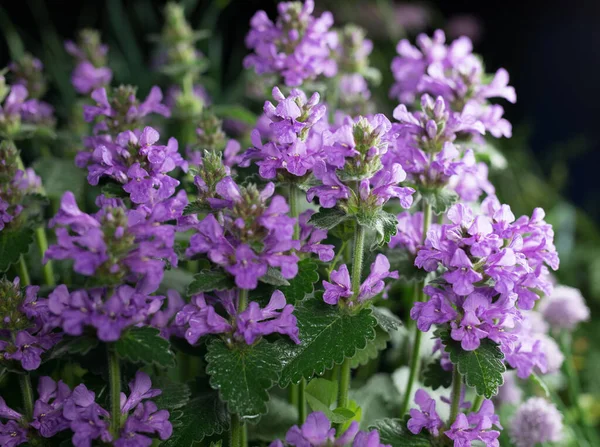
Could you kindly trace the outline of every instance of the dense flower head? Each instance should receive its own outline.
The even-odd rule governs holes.
[[[28,433],[27,428],[23,426],[20,422],[23,416],[14,410],[8,407],[2,397],[0,397],[0,445],[8,447],[14,447],[26,443],[28,440]]]
[[[114,140],[99,138],[90,138],[91,151],[81,151],[76,158],[76,163],[81,167],[88,167],[88,180],[91,185],[97,185],[101,177],[108,177],[123,185],[123,189],[129,194],[133,204],[145,204],[151,206],[172,196],[180,182],[167,174],[178,167],[186,171],[188,164],[178,152],[178,143],[174,138],[170,138],[166,146],[157,144],[161,135],[152,127],[145,127],[142,131],[136,130],[130,130],[119,133]]]
[[[201,294],[193,296],[190,303],[184,306],[176,315],[175,324],[183,329],[185,339],[191,344],[195,344],[203,336],[210,334],[221,334],[252,346],[260,337],[276,333],[288,336],[296,343],[300,342],[298,337],[299,331],[296,324],[296,319],[293,314],[294,306],[286,303],[285,297],[281,291],[277,290],[273,293],[268,304],[261,308],[257,302],[253,301],[248,304],[247,308],[240,311],[238,304],[238,293],[234,290],[215,292],[215,296]],[[225,317],[217,312],[225,311]]]
[[[520,310],[530,310],[541,293],[549,293],[552,285],[548,279],[548,267],[558,269],[558,258],[553,242],[553,230],[543,219],[543,210],[536,209],[531,218],[524,216],[516,220],[507,205],[501,205],[495,197],[488,197],[483,204],[484,214],[475,216],[469,208],[462,204],[454,205],[448,212],[449,224],[435,225],[429,230],[424,247],[418,251],[415,265],[429,272],[437,270],[440,265],[446,270],[441,276],[445,283],[435,287],[426,287],[425,292],[432,298],[425,303],[417,303],[411,312],[411,316],[421,330],[427,331],[432,324],[451,323],[451,335],[454,340],[461,341],[462,349],[473,350],[479,346],[481,339],[488,338],[500,344],[505,352],[512,351],[517,334],[508,330],[523,318]]]
[[[148,294],[155,291],[160,283],[167,264],[177,265],[177,256],[174,250],[175,226],[166,223],[180,217],[187,202],[185,192],[181,191],[176,196],[159,203],[153,208],[141,207],[131,210],[126,208],[120,199],[110,199],[100,195],[96,202],[100,209],[97,213],[92,215],[82,212],[78,207],[73,194],[69,191],[63,195],[59,211],[50,223],[51,228],[56,226],[57,243],[50,246],[45,255],[45,259],[74,260],[74,271],[85,276],[93,276],[97,283],[103,285],[116,285],[125,280],[137,283],[137,289]]]
[[[18,277],[11,282],[4,279],[0,280],[0,352],[1,358],[0,363],[6,362],[17,365],[27,371],[36,370],[41,364],[42,356],[54,346],[61,338],[61,334],[53,331],[52,317],[48,308],[48,300],[36,297],[40,287],[34,286],[27,286],[22,294],[20,287],[20,281]]]
[[[503,69],[499,69],[490,81],[486,81],[486,76],[483,65],[479,57],[472,53],[472,42],[466,37],[460,37],[449,45],[445,44],[446,38],[442,30],[436,30],[431,38],[423,33],[417,37],[417,48],[404,39],[399,42],[397,48],[398,56],[392,61],[392,70],[396,81],[389,94],[405,104],[410,104],[420,95],[424,93],[442,97],[452,110],[478,119],[489,132],[496,137],[511,135],[511,124],[502,117],[503,111],[502,106],[489,104],[489,98],[503,98],[513,103],[517,100],[514,88],[508,85],[508,73]]]
[[[563,433],[563,417],[554,404],[542,398],[536,397],[532,397],[523,403],[517,410],[511,421],[510,432],[511,441],[518,447],[534,447],[539,443],[558,442],[562,439]]]
[[[384,279],[388,278],[397,279],[399,276],[397,271],[390,271],[390,263],[385,255],[378,254],[375,260],[370,267],[370,273],[360,286],[358,293],[355,297],[352,289],[351,278],[347,267],[344,263],[336,270],[331,271],[330,281],[323,280],[323,286],[325,291],[323,298],[326,303],[332,305],[337,305],[341,298],[349,306],[362,303],[378,295],[384,291],[385,285]]]
[[[119,286],[113,289],[105,288],[95,288],[69,291],[66,285],[60,285],[48,296],[48,308],[53,318],[54,324],[60,327],[67,335],[81,336],[88,327],[95,328],[97,337],[102,341],[109,342],[118,340],[125,329],[132,326],[148,322],[153,315],[161,308],[164,297],[151,295],[139,291],[128,285]]]
[[[28,53],[26,53],[18,60],[11,62],[8,67],[10,72],[12,75],[12,83],[25,86],[31,98],[39,98],[43,96],[47,89],[47,83],[43,71],[44,67],[42,62],[37,58]]]
[[[285,445],[299,447],[321,447],[332,446],[341,447],[345,446],[360,447],[387,447],[380,442],[379,433],[375,430],[369,432],[359,431],[359,427],[357,422],[353,421],[347,429],[336,438],[336,429],[332,427],[331,422],[323,412],[313,412],[307,416],[306,420],[301,426],[295,425],[288,430],[285,439],[285,444],[279,440],[273,441],[269,447],[282,447]]]
[[[132,130],[142,127],[144,117],[153,113],[159,114],[165,117],[170,117],[170,110],[162,101],[163,97],[161,89],[156,86],[152,87],[146,99],[140,103],[136,96],[137,87],[129,86],[120,86],[109,91],[103,86],[92,91],[91,98],[95,101],[95,105],[83,105],[85,122],[96,122],[94,129],[96,134],[105,133],[114,135],[127,130]]]
[[[305,2],[281,2],[278,6],[278,16],[274,24],[268,17],[265,11],[258,11],[252,18],[250,23],[251,29],[246,37],[246,46],[254,52],[244,58],[244,67],[253,69],[259,74],[275,73],[281,76],[287,86],[298,86],[306,80],[312,80],[321,75],[332,78],[337,72],[337,66],[333,53],[338,44],[338,35],[330,29],[333,24],[333,15],[329,12],[325,12],[319,17],[313,16],[314,6],[314,0],[305,0]]]
[[[559,330],[563,329],[572,330],[581,322],[589,320],[590,316],[590,311],[581,293],[578,289],[562,285],[557,285],[551,294],[541,301],[539,309],[545,319],[553,329]]]
[[[273,98],[277,101],[277,106],[267,100],[264,105],[264,124],[268,131],[261,133],[259,125],[252,131],[251,138],[253,146],[244,153],[240,165],[244,167],[249,165],[253,159],[259,167],[259,174],[265,179],[273,179],[280,175],[290,177],[303,177],[312,172],[316,163],[323,158],[321,132],[326,125],[323,120],[326,113],[326,108],[323,104],[319,104],[320,96],[315,92],[309,99],[300,89],[293,89],[286,98],[277,86],[272,89]],[[271,140],[263,144],[262,138],[263,133]]]
[[[43,101],[33,98],[28,99],[29,93],[26,87],[20,84],[15,84],[9,87],[6,86],[4,76],[0,74],[0,102],[4,101],[0,108],[0,134],[6,138],[12,138],[21,131],[21,123],[25,123],[50,127],[54,126],[55,122],[54,113],[54,108],[49,104]]]
[[[76,91],[81,94],[88,94],[94,90],[109,85],[112,78],[112,70],[105,66],[107,63],[106,58],[108,51],[108,47],[101,43],[100,36],[96,30],[88,29],[84,29],[79,34],[77,43],[69,40],[65,42],[65,48],[68,53],[75,58],[77,64],[72,74],[71,81]]]
[[[269,267],[279,268],[284,278],[289,279],[294,278],[298,271],[298,256],[292,251],[300,248],[299,241],[292,239],[295,219],[288,216],[289,207],[282,196],[273,196],[274,184],[270,183],[261,191],[254,185],[240,186],[228,175],[215,186],[218,197],[206,199],[214,210],[220,210],[218,214],[219,219],[212,213],[195,225],[197,233],[192,236],[186,255],[206,254],[212,262],[224,268],[229,274],[233,275],[237,286],[244,289],[253,289],[257,287],[259,278],[265,275]]]

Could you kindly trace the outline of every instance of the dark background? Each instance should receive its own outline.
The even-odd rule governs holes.
[[[523,162],[523,153],[528,152],[526,169],[538,172],[550,188],[581,208],[596,221],[600,222],[599,192],[600,138],[600,1],[587,0],[543,2],[531,1],[485,2],[447,0],[425,3],[429,15],[427,32],[459,15],[467,14],[479,21],[483,31],[474,49],[483,56],[489,71],[505,66],[519,95],[517,105],[506,104],[506,115],[515,127],[515,139],[503,143],[507,157]],[[98,27],[111,47],[111,62],[114,51],[120,52],[129,66],[128,70],[116,70],[116,81],[143,84],[149,81],[129,67],[136,66],[144,72],[151,59],[152,44],[143,36],[149,32],[159,32],[161,24],[160,13],[164,2],[140,0],[72,1],[46,0],[0,0],[3,11],[1,29],[9,20],[24,41],[26,48],[35,55],[67,38],[73,38],[77,29],[86,26]],[[193,26],[210,28],[220,39],[218,48],[209,51],[209,57],[219,54],[221,69],[218,73],[223,90],[241,73],[241,59],[245,53],[243,42],[251,15],[258,9],[265,9],[272,18],[275,14],[275,1],[262,0],[200,1],[187,0],[186,3]],[[333,10],[337,23],[343,23],[345,17],[367,17],[385,1],[339,1],[317,1],[317,8]],[[388,72],[396,41],[385,35],[376,35],[383,27],[371,19],[372,37],[375,42],[374,64],[379,63],[385,78],[379,92],[383,98],[391,80]],[[56,56],[54,72],[68,74],[71,67],[69,58]],[[0,67],[9,61],[8,47],[4,37],[0,37]],[[387,103],[383,107],[391,110],[393,104]],[[402,29],[391,29],[401,36]],[[60,94],[52,89],[50,96]]]

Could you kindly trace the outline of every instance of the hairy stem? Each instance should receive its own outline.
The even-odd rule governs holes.
[[[450,414],[448,422],[448,426],[451,426],[457,418],[460,409],[460,405],[462,386],[462,376],[458,370],[456,364],[453,369],[452,381],[451,400]]]
[[[31,421],[33,417],[34,401],[33,391],[30,376],[28,373],[26,374],[19,375],[20,386],[21,390],[26,419],[29,421]]]
[[[121,376],[119,360],[114,350],[113,350],[110,345],[107,347],[108,357],[109,379],[110,388],[111,412],[110,431],[114,438],[118,439],[121,426],[121,411],[120,404],[121,382]]]
[[[415,324],[413,327],[414,335],[414,342],[410,360],[410,370],[402,404],[400,416],[403,417],[409,407],[415,381],[419,373],[420,365],[420,357],[422,333]],[[424,201],[423,216],[422,241],[424,242],[431,223],[432,208],[430,204]],[[424,288],[426,284],[426,280],[424,280],[418,287],[414,295],[414,301],[410,307],[411,309],[415,302],[425,300]]]
[[[239,418],[236,414],[231,414],[231,420],[230,447],[241,447],[242,443],[242,427],[241,422]]]
[[[239,289],[238,300],[238,313],[240,313],[244,311],[247,307],[248,303],[248,297],[249,291],[246,289]]]

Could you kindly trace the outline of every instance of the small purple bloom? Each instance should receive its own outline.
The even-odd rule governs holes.
[[[423,389],[419,389],[416,393],[415,398],[415,403],[420,406],[420,411],[415,409],[410,409],[410,418],[408,421],[407,427],[410,432],[414,434],[419,434],[424,427],[434,436],[438,436],[439,430],[444,424],[438,415],[436,409],[436,402]]]

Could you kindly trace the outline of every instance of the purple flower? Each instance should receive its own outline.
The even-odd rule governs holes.
[[[460,323],[452,322],[451,327],[452,327],[451,338],[457,341],[461,341],[461,347],[465,350],[469,351],[477,349],[480,344],[480,340],[487,337],[488,333],[479,327],[483,323],[478,317],[490,304],[487,298],[478,293],[473,293],[467,297],[463,304],[462,308],[464,309],[465,313]]]
[[[538,397],[530,398],[520,406],[511,421],[510,430],[511,441],[518,447],[533,447],[539,443],[558,442],[562,440],[564,427],[563,424],[563,415],[559,412],[554,404]]]
[[[412,214],[406,210],[405,212],[398,214],[397,234],[392,237],[389,244],[389,248],[405,248],[410,253],[414,255],[417,251],[417,248],[422,244],[423,234],[423,213],[419,212]]]
[[[75,89],[78,93],[86,95],[95,90],[109,85],[112,79],[112,70],[106,67],[96,67],[90,62],[85,60],[78,63],[71,76],[71,81]]]
[[[66,401],[71,396],[71,391],[68,386],[61,381],[56,382],[49,377],[45,376],[39,378],[38,387],[38,391],[39,397],[34,406],[33,420],[30,425],[36,429],[43,437],[48,438],[55,436],[59,432],[68,429],[70,425],[69,421],[63,416],[63,408]]]
[[[415,403],[420,406],[420,411],[415,409],[410,409],[410,418],[408,421],[407,427],[410,432],[414,434],[420,433],[423,428],[426,428],[432,435],[437,437],[439,433],[439,428],[443,427],[443,422],[438,415],[436,409],[436,402],[423,389],[419,389],[416,393],[415,398]]]
[[[304,4],[297,2],[283,2],[279,4],[278,9],[279,14],[276,23],[271,22],[264,11],[258,11],[252,18],[250,23],[251,29],[246,38],[246,46],[255,52],[247,56],[244,61],[244,66],[248,68],[253,67],[258,74],[275,73],[281,75],[287,86],[298,86],[305,80],[314,78],[322,74],[327,77],[333,77],[337,72],[337,65],[331,54],[337,44],[337,34],[329,29],[333,24],[333,16],[327,11],[318,18],[311,16],[315,6],[313,0],[306,0]]]
[[[332,305],[336,305],[341,298],[349,298],[353,295],[350,277],[348,269],[346,265],[342,264],[337,271],[333,270],[330,275],[330,282],[323,280],[322,283],[325,291],[323,295],[323,298],[326,303]]]
[[[451,303],[456,298],[452,292],[440,290],[430,286],[425,286],[424,292],[431,297],[427,302],[416,302],[410,312],[410,318],[417,322],[417,327],[424,332],[428,332],[433,324],[438,325],[450,322],[459,316]]]
[[[8,407],[5,401],[1,396],[0,399],[0,418],[19,421],[23,416],[19,413],[12,409]]]
[[[469,295],[474,289],[473,284],[483,279],[483,277],[480,273],[473,271],[473,266],[463,249],[457,249],[454,253],[450,261],[449,265],[456,268],[449,272],[444,274],[444,279],[453,285],[454,292],[460,295]]]
[[[309,219],[315,212],[311,210],[307,210],[299,215],[300,236],[300,240],[302,244],[300,251],[304,253],[313,253],[317,255],[321,261],[326,262],[332,261],[335,255],[334,251],[335,245],[324,244],[320,243],[327,238],[327,230],[318,228],[308,223]]]
[[[485,424],[481,423],[476,427],[472,427],[467,417],[463,413],[459,413],[458,417],[449,430],[445,431],[444,434],[454,442],[454,447],[470,447],[473,440],[474,441],[482,441],[486,447],[499,447],[499,443],[497,439],[500,434],[498,431],[488,429],[491,428],[491,423],[488,419]]]
[[[390,271],[390,264],[386,256],[382,254],[378,254],[375,260],[370,267],[370,272],[365,281],[361,284],[358,296],[358,301],[361,302],[365,301],[374,297],[383,291],[385,284],[384,279],[388,278],[399,279],[398,271]]]
[[[4,447],[15,447],[22,444],[26,443],[28,440],[27,429],[16,422],[17,421],[10,420],[4,424],[0,422],[0,444]]]
[[[179,326],[186,327],[185,334],[185,339],[192,345],[196,343],[203,336],[209,334],[217,334],[231,332],[233,328],[227,320],[218,314],[212,305],[208,304],[204,295],[200,294],[192,297],[190,304],[185,305],[177,314],[175,318],[175,323]]]
[[[558,285],[554,289],[550,295],[541,301],[539,310],[543,315],[546,321],[550,324],[552,328],[558,330],[562,329],[573,330],[579,323],[589,320],[590,316],[590,311],[585,302],[585,300],[579,290],[568,286]]]
[[[72,394],[65,402],[63,406],[63,417],[69,421],[70,428],[74,433],[72,440],[74,447],[91,447],[93,440],[99,439],[103,442],[108,442],[112,441],[112,437],[108,429],[109,425],[108,421],[109,413],[95,402],[95,393],[87,389],[85,385],[81,384],[74,388]]]

